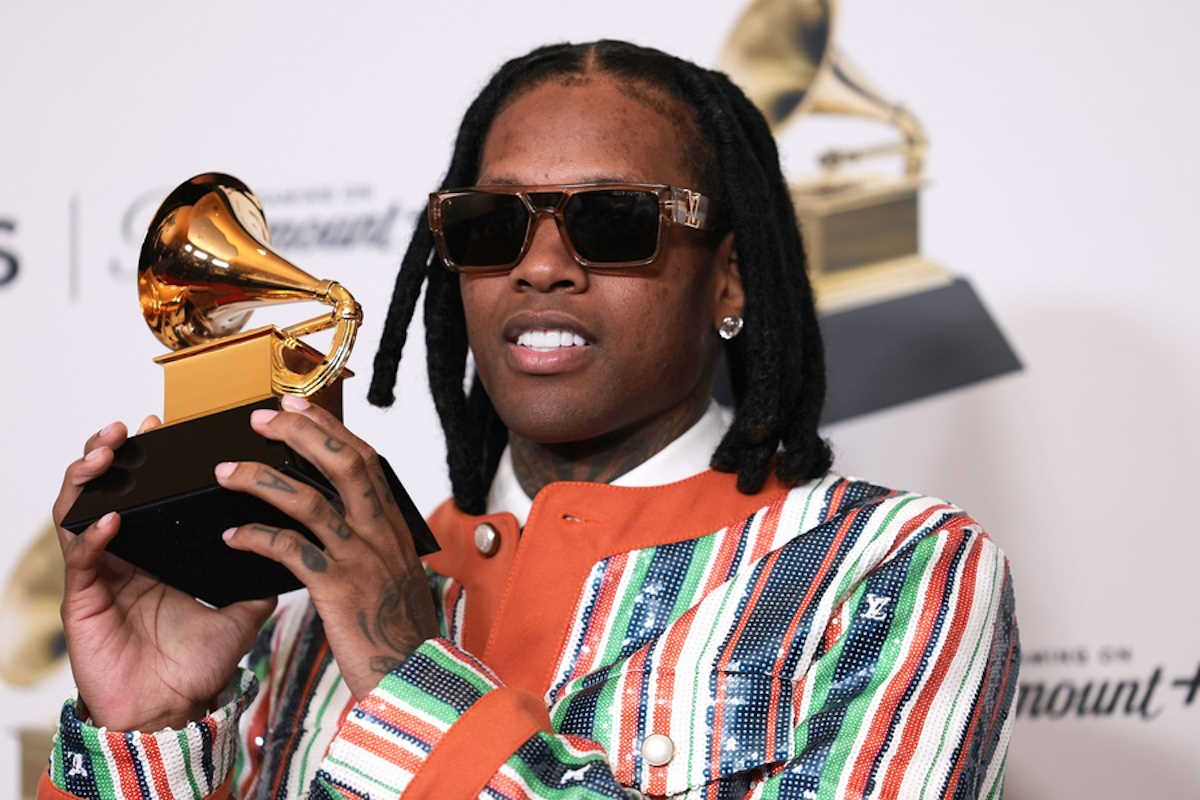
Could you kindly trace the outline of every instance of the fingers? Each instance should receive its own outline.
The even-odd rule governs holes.
[[[277,412],[265,409],[256,410],[251,416],[252,428],[268,438],[284,441],[320,469],[334,485],[343,501],[348,519],[355,523],[367,523],[385,516],[387,505],[394,502],[381,471],[377,457],[372,450],[351,434],[327,412],[310,405],[307,412]],[[285,404],[292,404],[300,398],[284,397]],[[321,417],[313,409],[320,411]],[[319,422],[312,417],[318,416]]]
[[[83,446],[84,457],[68,465],[59,494],[52,505],[52,517],[57,527],[78,497],[86,483],[104,473],[112,463],[114,451],[124,443],[128,436],[128,431],[123,422],[115,421],[105,426],[88,438]],[[141,424],[138,434],[163,424],[157,415],[150,415]]]
[[[242,601],[217,609],[217,613],[230,619],[240,628],[249,631],[249,642],[245,643],[247,650],[260,628],[277,606],[278,597],[270,597],[265,599]]]
[[[65,593],[69,595],[87,588],[95,579],[101,558],[106,548],[120,529],[120,516],[115,512],[109,512],[64,546],[64,559],[66,564],[65,585]]]
[[[256,523],[228,529],[221,536],[230,547],[262,555],[285,566],[312,591],[330,571],[331,560],[328,554],[295,531]]]
[[[217,466],[214,472],[219,483],[225,488],[253,495],[276,507],[311,530],[327,549],[336,549],[355,538],[354,533],[345,520],[321,494],[311,487],[262,464],[251,462],[223,462]]]
[[[106,445],[99,445],[90,450],[87,455],[71,463],[66,469],[59,493],[52,506],[52,518],[56,526],[60,526],[63,519],[81,492],[84,485],[89,481],[102,474],[111,466],[113,459],[113,449]]]
[[[127,437],[127,429],[123,422],[115,421],[105,426],[86,440],[84,447],[84,455],[98,447],[104,446],[115,449],[121,445]]]
[[[292,395],[284,395],[281,399],[281,405],[285,411],[303,415],[337,439],[346,443],[357,451],[366,460],[372,460],[376,455],[374,449],[346,428],[342,421],[325,409],[311,402],[304,398]]]

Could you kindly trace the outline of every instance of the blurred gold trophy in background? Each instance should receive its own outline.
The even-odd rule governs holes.
[[[811,280],[822,313],[948,282],[951,273],[919,255],[918,199],[927,140],[918,119],[902,106],[888,101],[870,87],[832,40],[837,0],[755,0],[738,19],[721,52],[719,64],[764,114],[776,136],[785,125],[808,113],[839,115],[880,121],[894,127],[901,135],[898,141],[865,148],[829,150],[820,156],[821,174],[792,184],[792,197],[802,229]],[[841,169],[845,164],[883,156],[901,156],[904,173],[895,176],[846,174]]]
[[[30,686],[50,671],[66,653],[60,614],[64,583],[64,566],[54,527],[46,524],[14,566],[12,577],[4,586],[0,598],[0,628],[6,632],[0,648],[0,680],[14,686]]]

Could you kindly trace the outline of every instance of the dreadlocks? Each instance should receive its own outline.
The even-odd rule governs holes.
[[[442,188],[466,186],[476,182],[484,140],[498,111],[517,95],[551,79],[577,79],[599,74],[622,78],[628,90],[652,102],[664,97],[673,102],[654,104],[679,127],[684,154],[699,172],[700,190],[715,196],[723,230],[732,230],[745,292],[745,326],[740,336],[726,343],[736,410],[734,419],[711,461],[713,469],[738,473],[738,490],[749,494],[761,489],[773,461],[778,478],[790,484],[820,476],[832,464],[830,449],[816,432],[825,393],[824,358],[800,236],[772,135],[763,116],[726,76],[656,50],[605,39],[594,43],[548,45],[504,64],[470,106],[463,118]],[[430,387],[446,438],[449,470],[455,502],[466,513],[481,514],[508,434],[477,376],[465,392],[468,340],[458,277],[438,264],[431,232],[423,215],[418,221],[394,286],[368,396],[373,405],[392,404],[399,361],[422,284],[426,287],[424,314]]]

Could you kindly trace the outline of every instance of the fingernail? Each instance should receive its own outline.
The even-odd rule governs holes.
[[[100,518],[98,525],[106,528],[111,526],[115,521],[117,517],[117,513],[115,511],[111,511]]]
[[[281,404],[285,409],[293,411],[303,411],[308,409],[311,405],[309,401],[302,397],[286,394],[282,396]]]
[[[96,462],[102,457],[103,453],[101,448],[96,448],[87,453],[84,460],[88,462]]]
[[[114,421],[105,426],[98,432],[97,436],[104,436],[113,431],[118,423]]]
[[[216,476],[221,479],[228,478],[234,471],[237,465],[233,462],[221,462],[215,467],[214,471]]]
[[[224,541],[228,542],[232,537],[236,531],[236,527],[230,527],[224,531],[221,535],[221,537]]]
[[[273,409],[255,409],[251,415],[251,423],[255,425],[264,425],[270,422],[279,412]]]

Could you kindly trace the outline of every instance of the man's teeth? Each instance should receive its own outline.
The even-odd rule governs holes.
[[[541,351],[546,351],[569,347],[581,347],[586,345],[586,341],[580,336],[568,330],[532,330],[521,333],[517,339],[517,345]]]

